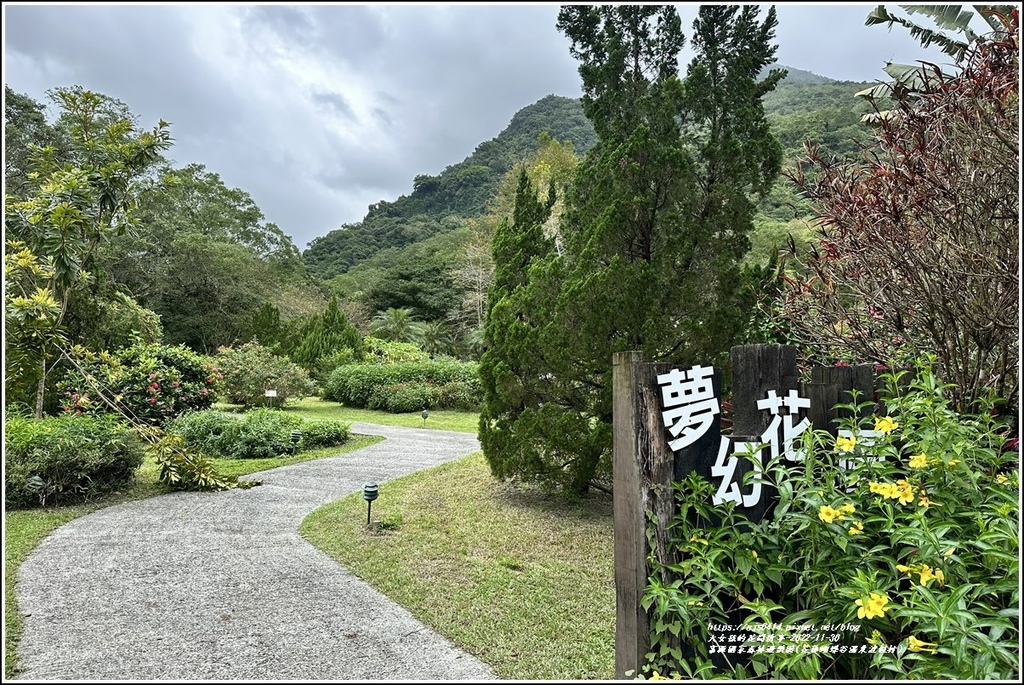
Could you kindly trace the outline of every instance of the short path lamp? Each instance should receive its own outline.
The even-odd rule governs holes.
[[[421,416],[423,420],[423,424],[425,428],[425,425],[426,421],[429,416],[429,411],[425,408],[421,411]]]
[[[368,502],[367,519],[367,526],[370,526],[372,501],[374,501],[378,496],[378,487],[377,483],[366,483],[363,487],[363,498]]]
[[[292,451],[291,453],[294,457],[297,453],[297,448],[299,443],[301,439],[301,430],[296,429],[291,431],[290,440],[292,444]]]

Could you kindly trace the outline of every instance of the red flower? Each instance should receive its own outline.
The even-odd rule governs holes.
[[[155,373],[151,373],[148,377],[149,380],[153,380],[157,378],[157,374]]]
[[[150,397],[149,400],[148,400],[150,404],[155,404],[157,401],[158,400],[154,397]]]
[[[177,388],[180,386],[180,383],[176,381],[175,380],[172,384],[172,387]]]
[[[152,392],[159,390],[159,385],[155,382],[148,386],[148,389]]]

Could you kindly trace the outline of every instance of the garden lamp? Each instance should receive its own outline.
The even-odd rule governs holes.
[[[423,420],[423,423],[424,427],[429,414],[428,409],[424,408],[421,413],[421,416]]]
[[[297,446],[301,439],[301,430],[296,429],[291,431],[290,440],[292,444],[292,451],[291,453],[293,456],[297,454]]]
[[[371,516],[371,511],[372,503],[378,496],[378,487],[377,483],[366,483],[363,487],[363,498],[368,502],[367,519],[367,526],[370,526]]]

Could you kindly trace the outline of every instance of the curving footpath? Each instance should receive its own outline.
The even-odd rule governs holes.
[[[356,423],[352,432],[386,436],[386,441],[350,453],[253,474],[263,486],[219,493],[174,493],[104,509],[75,520],[53,532],[21,565],[18,589],[20,610],[26,614],[19,650],[23,680],[475,680],[496,678],[486,665],[457,648],[300,537],[299,524],[313,509],[361,489],[365,481],[383,482],[479,450],[475,435]]]

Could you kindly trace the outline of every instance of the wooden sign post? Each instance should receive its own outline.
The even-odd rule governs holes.
[[[738,454],[760,455],[762,465],[775,456],[797,467],[804,457],[799,448],[800,435],[813,427],[835,432],[833,404],[848,401],[849,389],[867,384],[871,372],[859,367],[814,372],[811,385],[801,386],[797,373],[795,348],[781,345],[751,345],[732,348],[733,436],[722,436],[720,426],[722,377],[715,368],[697,365],[681,369],[665,363],[647,363],[639,351],[616,353],[613,359],[613,458],[617,616],[615,649],[617,678],[636,677],[650,648],[650,623],[641,603],[652,569],[647,560],[652,558],[665,575],[667,566],[682,560],[670,558],[669,526],[677,511],[672,483],[695,472],[715,485],[714,505],[735,502],[737,509],[753,522],[771,516],[777,493],[766,483],[744,484],[744,476],[755,464]],[[807,397],[809,390],[818,402]],[[819,419],[813,425],[809,415]]]

